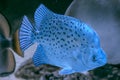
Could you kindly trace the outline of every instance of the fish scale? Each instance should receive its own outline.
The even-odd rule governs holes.
[[[19,31],[20,37],[19,35],[20,43],[20,47],[23,53],[28,47],[29,47],[33,44],[38,43],[37,48],[34,54],[32,59],[35,66],[39,66],[43,64],[48,64],[60,67],[62,68],[59,72],[59,74],[69,74],[77,72],[83,73],[84,72],[102,66],[106,63],[106,57],[105,53],[101,47],[100,46],[99,36],[97,34],[93,29],[83,22],[75,18],[69,16],[61,15],[54,13],[48,9],[42,4],[41,4],[35,12],[34,19],[35,17],[35,26],[31,26],[33,25],[31,24],[26,16],[23,17],[23,19],[21,27]]]

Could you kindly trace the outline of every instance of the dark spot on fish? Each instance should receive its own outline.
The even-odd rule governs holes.
[[[78,36],[79,37],[80,37],[79,33]]]
[[[70,23],[73,25],[74,23],[71,21]]]
[[[46,21],[44,24],[47,25]]]
[[[52,33],[50,30],[49,33]]]
[[[66,42],[64,45],[67,46]]]
[[[75,31],[75,34],[77,34],[77,31]]]
[[[71,45],[74,47],[75,47],[75,45]]]
[[[92,48],[94,48],[93,44],[91,47]]]
[[[65,39],[61,38],[62,41],[65,41]]]
[[[53,41],[56,39],[52,38]]]
[[[85,29],[85,27],[82,28]]]
[[[70,35],[73,36],[73,34]]]
[[[63,47],[63,45],[60,46]]]
[[[51,37],[49,34],[48,37]]]
[[[65,28],[65,30],[68,30],[68,28]]]
[[[57,32],[57,34],[62,34],[59,32]]]
[[[68,47],[71,48],[71,46]]]
[[[55,23],[54,19],[53,22],[54,23]]]
[[[56,41],[59,43],[60,43],[60,41]]]
[[[67,41],[68,45],[70,42],[71,41]]]
[[[56,39],[59,39],[57,36]]]
[[[63,30],[63,27],[61,27],[59,28]]]
[[[77,38],[74,38],[75,41],[77,41]]]
[[[70,41],[73,42],[73,40]]]
[[[82,31],[82,29],[79,30]]]
[[[83,46],[83,44],[80,45]]]
[[[67,34],[67,38],[70,38],[69,34],[68,36]]]
[[[67,32],[63,32],[64,36],[66,33]]]
[[[85,36],[85,34],[82,35]]]
[[[54,35],[55,35],[55,32],[51,33]]]
[[[83,53],[86,54],[86,52]]]
[[[51,23],[48,24],[51,25]]]
[[[55,53],[52,54],[57,55]]]
[[[49,30],[52,28],[48,27]]]
[[[38,35],[37,38],[38,39],[39,39]]]
[[[78,47],[78,45],[75,46]]]
[[[50,39],[47,38],[46,40],[48,41]]]
[[[57,42],[56,45],[58,44]]]
[[[68,26],[67,22],[66,24],[65,22],[64,25]]]
[[[55,46],[55,44],[52,45]]]
[[[74,27],[77,28],[77,26]]]
[[[72,29],[69,29],[70,32],[72,32]]]
[[[68,50],[68,48],[65,49]]]
[[[85,41],[84,37],[83,40],[84,41]]]
[[[58,25],[58,23],[54,23],[57,25]]]
[[[42,35],[40,38],[43,39]]]

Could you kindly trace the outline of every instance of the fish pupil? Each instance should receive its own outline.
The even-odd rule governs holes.
[[[96,56],[94,55],[93,55],[92,60],[94,62],[98,61],[96,60]]]

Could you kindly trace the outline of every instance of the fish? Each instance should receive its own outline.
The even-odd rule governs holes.
[[[100,45],[100,39],[98,35],[94,29],[85,23],[78,19],[73,17],[68,16],[55,13],[48,9],[44,4],[40,4],[40,5],[36,10],[34,14],[34,23],[31,23],[26,15],[24,15],[21,25],[21,26],[17,33],[18,33],[19,49],[17,52],[21,54],[25,52],[31,45],[36,44],[37,44],[37,47],[34,53],[32,58],[33,64],[37,67],[44,64],[48,64],[60,67],[61,69],[59,72],[60,75],[66,75],[78,72],[80,73],[84,73],[88,71],[104,65],[107,63],[107,58],[106,54]]]
[[[10,40],[9,38],[10,34],[10,29],[7,21],[5,17],[1,14],[0,15],[0,77],[6,76],[13,72],[14,71],[15,63],[14,57],[12,53],[8,48],[9,46],[10,48],[10,42],[9,44]]]
[[[13,35],[11,35],[10,24],[9,26],[8,21],[3,14],[0,14],[0,77],[3,77],[8,76],[14,72],[16,65],[15,57],[13,51],[11,50],[14,50],[13,46],[15,45],[14,42]],[[23,54],[16,54],[22,57]]]

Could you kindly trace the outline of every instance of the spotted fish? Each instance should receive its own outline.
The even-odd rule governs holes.
[[[61,15],[55,13],[48,9],[42,4],[36,9],[34,16],[35,24],[30,24],[32,23],[28,20],[27,16],[24,16],[23,19],[21,26],[21,27],[18,32],[19,36],[19,43],[21,51],[21,53],[25,53],[23,52],[32,45],[36,43],[37,44],[37,48],[32,58],[33,62],[35,66],[39,66],[43,64],[48,64],[60,67],[62,68],[59,72],[59,74],[63,75],[65,74],[69,74],[77,72],[83,73],[83,72],[105,65],[107,60],[106,57],[106,55],[102,48],[100,46],[100,42],[99,37],[95,31],[89,26],[83,22],[75,18],[69,16]]]

